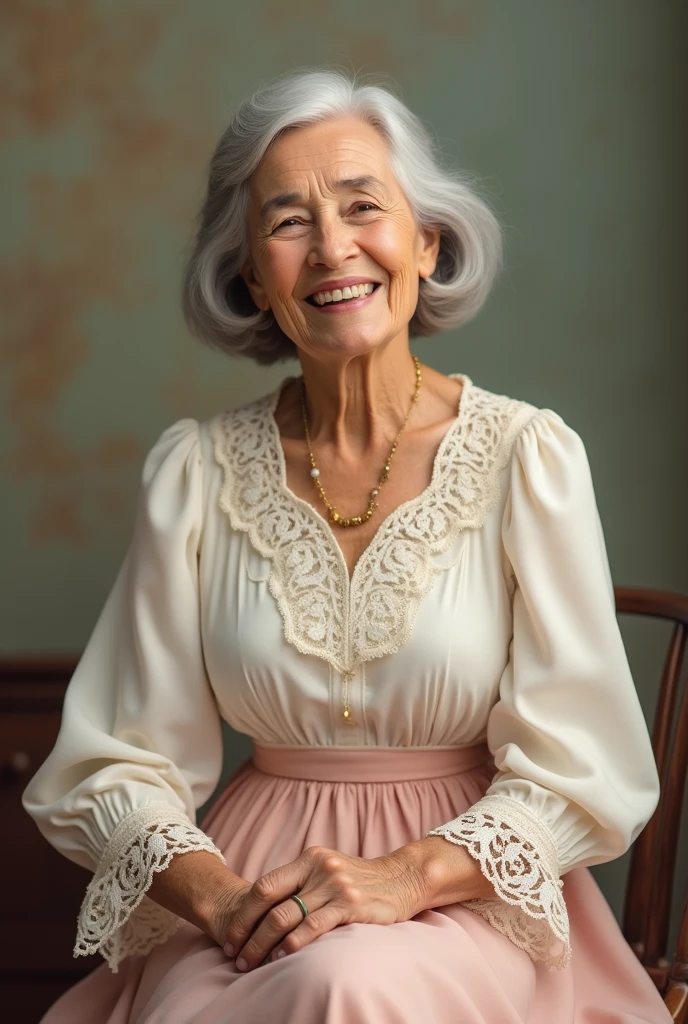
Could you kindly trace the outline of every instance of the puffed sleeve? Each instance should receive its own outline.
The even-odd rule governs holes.
[[[195,824],[195,811],[212,794],[222,771],[222,738],[219,712],[206,673],[201,642],[198,561],[202,533],[203,469],[198,422],[184,418],[166,429],[150,450],[144,463],[130,547],[66,691],[60,730],[54,748],[25,788],[21,802],[44,836],[62,855],[94,872],[80,909],[74,957],[100,951],[114,972],[124,956],[146,953],[182,925],[182,919],[144,896],[156,872],[166,869],[175,854],[204,849],[225,859],[211,840]]]
[[[623,855],[651,817],[659,799],[659,781],[647,728],[635,689],[616,616],[613,585],[588,460],[582,439],[556,412],[542,408],[517,433],[508,467],[509,491],[505,500],[501,537],[513,588],[513,631],[497,699],[488,719],[487,741],[498,771],[484,797],[462,815],[426,834],[440,835],[470,851],[494,886],[496,898],[465,903],[537,960],[553,968],[564,968],[571,957],[568,916],[560,876],[571,869],[611,860]]]

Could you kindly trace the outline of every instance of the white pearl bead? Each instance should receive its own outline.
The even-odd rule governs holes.
[[[312,468],[310,471],[310,475],[312,478],[316,478],[320,476],[320,471],[316,468]]]

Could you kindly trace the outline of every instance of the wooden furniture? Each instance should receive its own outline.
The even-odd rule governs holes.
[[[679,836],[681,811],[688,768],[688,685],[681,685],[688,630],[688,596],[653,590],[617,587],[615,591],[617,612],[621,614],[642,615],[670,621],[673,627],[664,666],[654,719],[652,743],[661,783],[661,798],[653,817],[633,845],[626,891],[622,929],[627,940],[663,995],[674,1021],[684,1024],[688,1021],[688,900],[685,906],[673,959],[667,952],[673,886]]]
[[[0,818],[3,828],[3,841],[0,850],[1,875],[4,880],[0,926],[0,1005],[2,1017],[17,1024],[34,1024],[59,995],[103,960],[99,957],[73,959],[72,950],[76,933],[76,919],[90,873],[67,860],[47,843],[21,805],[21,792],[53,746],[59,729],[64,692],[76,665],[76,657],[42,658],[0,659]]]
[[[102,961],[100,957],[72,958],[78,908],[91,875],[53,850],[21,806],[20,796],[28,781],[51,750],[58,732],[64,692],[78,660],[74,657],[0,659],[0,812],[6,838],[0,849],[2,877],[12,883],[4,887],[0,939],[0,1004],[4,1017],[18,1024],[35,1024],[59,995]],[[688,909],[684,914],[674,959],[666,953],[681,804],[688,759],[688,697],[685,692],[680,701],[680,676],[688,628],[688,596],[619,587],[615,590],[619,614],[651,615],[674,622],[655,715],[653,745],[662,783],[662,797],[656,813],[633,846],[622,931],[661,992],[676,1022],[688,1024]]]

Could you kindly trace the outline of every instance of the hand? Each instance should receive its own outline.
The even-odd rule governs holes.
[[[249,970],[259,965],[272,953],[272,959],[297,951],[321,935],[343,924],[358,922],[388,924],[409,919],[426,907],[424,882],[413,859],[404,855],[404,846],[391,854],[371,859],[350,856],[319,846],[307,848],[297,859],[267,873],[243,890],[237,890],[229,899],[225,928],[220,941],[228,955],[236,955],[238,969]],[[298,894],[310,912],[305,919],[299,905],[288,897]]]

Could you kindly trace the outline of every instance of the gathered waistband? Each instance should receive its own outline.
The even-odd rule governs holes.
[[[420,780],[460,774],[478,767],[489,760],[491,755],[486,743],[461,748],[449,747],[422,748],[404,747],[325,747],[276,745],[266,746],[253,742],[252,762],[258,770],[270,774],[298,779],[328,782],[386,782]]]

